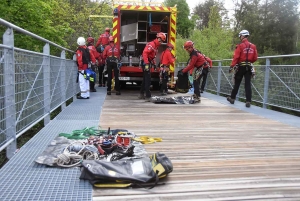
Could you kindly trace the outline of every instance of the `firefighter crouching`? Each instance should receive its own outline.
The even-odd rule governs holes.
[[[255,76],[255,73],[254,68],[252,64],[256,61],[258,56],[256,46],[248,41],[249,32],[247,30],[243,30],[239,33],[239,37],[241,41],[241,43],[237,45],[235,50],[232,62],[230,66],[229,73],[235,71],[234,80],[234,86],[231,93],[231,96],[227,97],[227,100],[232,104],[234,104],[236,96],[238,92],[243,76],[245,79],[245,83],[246,103],[245,107],[250,107],[251,105],[252,92],[251,89],[251,77]]]
[[[77,43],[79,46],[76,51],[76,56],[78,68],[78,78],[80,89],[81,90],[80,95],[77,96],[78,99],[89,99],[90,95],[89,76],[87,76],[86,71],[88,69],[88,65],[90,62],[91,61],[93,66],[96,62],[95,58],[94,56],[88,48],[87,48],[85,39],[83,37],[79,37],[77,40]]]
[[[87,44],[88,42],[87,46],[92,54],[93,54],[95,58],[98,62],[99,64],[99,61],[100,53],[97,52],[95,47],[94,44],[94,38],[92,37],[88,37],[87,40]],[[90,91],[92,92],[96,92],[95,86],[96,80],[91,81],[90,79]],[[93,64],[91,67],[94,72],[96,72],[95,66]]]
[[[112,71],[114,71],[115,85],[116,95],[121,95],[120,91],[119,78],[119,66],[118,66],[120,59],[120,53],[119,49],[115,46],[113,36],[110,36],[109,39],[109,43],[105,48],[103,54],[103,58],[104,58],[106,62],[108,75],[107,84],[107,95],[111,95],[111,91],[112,75]]]
[[[174,65],[175,59],[171,52],[174,48],[174,46],[168,42],[166,50],[161,54],[161,56],[160,75],[159,73],[161,87],[160,89],[161,95],[167,95],[168,91],[167,85],[169,77],[169,75],[170,65]]]
[[[156,37],[157,38],[152,41],[146,44],[142,54],[142,62],[143,78],[140,91],[139,99],[144,99],[149,102],[151,97],[150,87],[151,83],[151,67],[156,67],[155,59],[158,49],[159,46],[166,40],[166,36],[164,33],[160,32],[161,33],[157,33]],[[144,94],[145,92],[146,96],[145,98]]]
[[[200,91],[199,87],[200,83],[200,76],[202,72],[202,70],[204,66],[208,65],[203,55],[197,51],[194,47],[194,43],[191,41],[186,41],[184,44],[184,49],[190,54],[190,58],[188,64],[185,68],[180,70],[179,73],[181,74],[189,72],[191,70],[193,70],[192,73],[194,89],[194,93],[192,97],[193,97],[195,103],[200,102]]]

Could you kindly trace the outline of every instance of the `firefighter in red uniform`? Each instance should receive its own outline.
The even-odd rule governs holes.
[[[241,41],[241,43],[237,45],[235,50],[232,62],[230,66],[229,73],[235,71],[234,80],[235,82],[233,90],[232,88],[231,96],[227,97],[227,100],[232,104],[234,104],[236,96],[240,86],[240,84],[244,76],[245,80],[246,105],[246,107],[250,107],[251,105],[252,92],[251,89],[251,79],[255,74],[253,66],[253,64],[257,59],[258,56],[256,46],[248,41],[249,32],[247,30],[243,30],[239,33],[239,37]]]
[[[106,77],[104,77],[104,76],[105,60],[103,56],[103,53],[104,49],[99,53],[100,55],[98,61],[98,65],[99,79],[99,83],[98,87],[105,87]]]
[[[167,45],[167,49],[161,54],[160,76],[159,74],[160,78],[161,90],[160,88],[161,95],[167,95],[168,90],[167,85],[169,77],[168,74],[169,74],[170,66],[170,65],[174,65],[175,59],[171,52],[174,48],[174,47],[172,44],[168,43]]]
[[[110,28],[105,28],[105,33],[104,33],[100,35],[95,47],[97,48],[99,45],[104,47],[105,48],[109,43],[109,37],[111,36],[110,33]]]
[[[184,44],[184,49],[190,54],[190,58],[187,66],[183,69],[178,72],[182,74],[185,73],[186,73],[193,69],[192,75],[193,77],[194,92],[193,97],[195,103],[200,102],[200,96],[201,98],[199,86],[200,84],[200,77],[203,67],[208,65],[203,55],[200,53],[195,49],[194,48],[194,43],[191,41],[186,41]]]
[[[211,71],[212,65],[212,60],[208,57],[203,54],[203,55],[205,59],[208,64],[208,65],[203,66],[203,68],[202,72],[200,76],[200,80],[199,83],[200,83],[202,78],[203,78],[200,89],[200,93],[204,93],[203,92],[205,88],[207,77],[210,71]]]
[[[91,61],[93,66],[96,62],[95,58],[91,51],[89,50],[85,44],[85,40],[82,36],[77,39],[77,43],[79,46],[76,51],[76,55],[78,67],[78,79],[81,92],[82,93],[78,96],[76,97],[79,99],[89,99],[90,93],[89,79],[87,79],[87,76],[85,72],[87,70],[89,62]]]
[[[107,95],[111,95],[111,90],[112,74],[112,70],[114,70],[115,84],[116,95],[121,95],[120,91],[119,78],[119,70],[118,66],[120,58],[120,53],[119,49],[115,46],[114,41],[114,39],[111,35],[109,38],[109,43],[105,48],[103,54],[103,58],[105,59],[107,66],[108,77],[107,84]]]
[[[92,37],[88,37],[87,40],[87,44],[88,42],[87,46],[92,54],[93,54],[95,58],[98,62],[99,64],[99,59],[100,55],[96,50],[95,46],[94,45],[94,38]],[[92,92],[96,92],[95,85],[96,81],[95,79],[92,83],[90,80],[90,91]],[[93,71],[96,72],[95,70],[96,70],[94,65],[91,66]]]
[[[142,54],[142,64],[143,76],[143,80],[141,85],[140,94],[138,98],[140,99],[146,99],[146,101],[150,101],[151,95],[150,89],[151,81],[151,67],[156,67],[155,60],[156,54],[158,50],[158,48],[166,39],[166,35],[163,32],[157,33],[156,38],[156,39],[146,44]],[[144,93],[146,93],[146,98],[145,98]]]

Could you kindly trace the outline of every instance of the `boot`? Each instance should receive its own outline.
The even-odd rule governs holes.
[[[97,92],[97,90],[96,89],[92,89],[89,91],[93,92]]]
[[[111,91],[107,91],[107,95],[111,95]]]
[[[194,103],[200,103],[201,101],[200,97],[198,95],[194,94],[193,95]]]
[[[121,92],[120,91],[116,91],[116,95],[121,95]]]
[[[139,94],[138,99],[145,99],[145,98],[144,94]]]
[[[151,97],[145,97],[145,102],[151,102]]]
[[[245,106],[248,108],[250,108],[251,104],[250,102],[246,102]]]
[[[232,98],[228,96],[227,98],[227,102],[228,101],[232,104],[234,104],[235,100],[236,99],[232,99]]]

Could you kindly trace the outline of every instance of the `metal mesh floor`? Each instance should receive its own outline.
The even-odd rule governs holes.
[[[58,134],[63,132],[70,133],[74,130],[78,129],[82,129],[85,127],[98,126],[101,111],[106,95],[106,88],[97,88],[97,92],[91,94],[90,100],[77,100],[67,107],[53,120],[40,131],[20,149],[18,153],[0,170],[0,191],[1,193],[0,200],[23,200],[50,200],[48,201],[68,200],[73,201],[78,200],[83,201],[92,200],[92,186],[86,181],[79,179],[80,173],[79,168],[66,168],[48,167],[44,165],[38,164],[34,161],[45,149]]]

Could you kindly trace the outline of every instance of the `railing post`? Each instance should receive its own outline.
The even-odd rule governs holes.
[[[14,36],[13,29],[9,28],[8,28],[3,35],[3,44],[12,47],[12,49],[10,49],[4,48],[4,78],[3,76],[4,82],[4,95],[5,99],[4,101],[5,115],[4,120],[5,118],[5,126],[6,140],[14,139],[14,141],[7,146],[6,151],[6,156],[9,160],[13,156],[17,148],[16,135],[16,117],[15,94],[15,75],[14,52]]]
[[[73,88],[73,92],[74,96],[73,97],[73,102],[76,98],[77,94],[78,83],[76,82],[74,82]],[[75,77],[76,78],[73,78],[74,81],[77,80],[78,68],[75,72],[77,73],[73,73]],[[76,63],[77,58],[76,60],[76,54],[73,55],[73,59]]]
[[[63,102],[61,106],[61,110],[65,109],[66,107],[66,90],[67,92],[66,87],[67,87],[66,84],[66,59],[65,52],[64,49],[61,53],[61,74],[57,76],[60,76],[61,82],[60,81],[61,85],[60,87],[61,91],[61,98],[62,102]]]
[[[265,74],[264,87],[264,95],[263,104],[263,108],[266,108],[267,107],[268,99],[268,94],[269,82],[269,78],[270,68],[269,70],[270,64],[270,59],[268,58],[267,57],[266,62]]]
[[[50,48],[49,43],[48,44],[47,42],[43,48],[43,55],[44,53],[43,60],[43,64],[42,64],[44,79],[43,78],[44,86],[44,114],[48,114],[44,117],[44,126],[48,124],[50,121],[50,109],[51,99],[50,95],[51,91],[51,83],[50,79],[51,75],[50,70]]]
[[[218,75],[217,86],[217,94],[219,97],[220,94],[220,92],[221,88],[220,90],[221,86],[221,75],[222,71],[221,73],[222,64],[220,60],[218,63],[218,73],[217,77]]]

